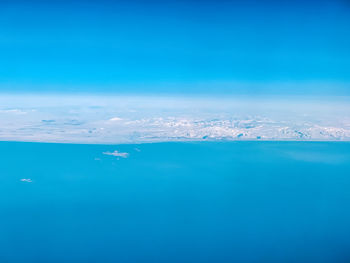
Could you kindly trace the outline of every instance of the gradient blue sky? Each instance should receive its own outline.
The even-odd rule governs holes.
[[[257,93],[335,95],[350,95],[350,1],[326,1],[208,1],[176,1],[84,1],[0,1],[0,91],[54,91],[149,93],[222,93]]]

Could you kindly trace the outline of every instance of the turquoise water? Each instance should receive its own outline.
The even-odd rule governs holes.
[[[0,175],[0,262],[8,263],[17,262],[153,262],[350,262],[350,143],[296,142],[163,143],[135,145],[80,145],[0,142]],[[101,153],[116,150],[129,153],[129,158],[119,158]]]

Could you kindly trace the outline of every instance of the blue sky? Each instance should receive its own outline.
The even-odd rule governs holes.
[[[39,91],[58,92],[74,91],[81,92],[149,93],[192,93],[197,94],[214,93],[265,94],[350,95],[350,5],[348,1],[264,1],[155,1],[123,1],[88,1],[71,3],[67,1],[0,1],[0,91],[29,92]]]

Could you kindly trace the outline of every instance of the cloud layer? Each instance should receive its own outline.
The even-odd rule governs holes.
[[[175,141],[239,140],[321,140],[332,141],[337,140],[350,141],[350,103],[346,97],[336,101],[326,100],[319,101],[296,98],[275,98],[271,99],[261,98],[214,98],[168,97],[106,96],[77,96],[59,95],[55,96],[17,95],[0,96],[0,141],[27,141],[77,143],[133,143]],[[107,154],[124,158],[125,153],[111,152]],[[17,114],[23,112],[27,114]]]

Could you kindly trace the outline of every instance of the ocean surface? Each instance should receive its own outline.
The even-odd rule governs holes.
[[[86,145],[0,142],[0,263],[22,262],[30,263],[99,262],[104,263],[165,262],[198,263],[253,262],[309,262],[350,262],[350,143],[334,142],[256,142],[159,143],[132,145]],[[110,154],[117,150],[120,154],[116,156]]]

